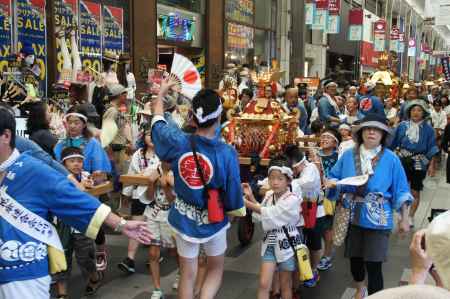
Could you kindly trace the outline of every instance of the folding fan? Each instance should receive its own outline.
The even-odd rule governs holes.
[[[201,90],[201,82],[200,75],[197,69],[193,63],[187,58],[183,56],[178,54],[174,54],[174,57],[171,70],[171,77],[176,76],[176,79],[179,83],[181,88],[180,93],[189,99],[193,99],[197,92]]]

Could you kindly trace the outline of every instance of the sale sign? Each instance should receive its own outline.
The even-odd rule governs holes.
[[[46,31],[45,0],[16,0],[17,29],[18,47],[19,51],[24,48],[31,49],[32,47],[39,69],[39,76],[45,86],[46,72],[46,61],[47,57],[46,42]],[[42,90],[45,90],[43,86]]]
[[[105,5],[104,5],[102,9],[102,20],[103,42],[102,44],[103,48],[103,53],[113,53],[117,55],[122,54],[124,45],[123,24],[123,9],[121,8]]]
[[[88,1],[80,0],[79,4],[80,24],[80,40],[81,52],[80,54],[83,66],[86,68],[92,68],[99,72],[101,71],[102,42],[101,25],[101,6],[100,4]]]
[[[0,0],[0,73],[3,71],[7,71],[8,66],[8,62],[7,58],[11,55],[12,51],[12,15],[11,11],[12,5],[11,0]]]

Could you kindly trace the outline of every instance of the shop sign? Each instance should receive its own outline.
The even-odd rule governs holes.
[[[80,54],[83,66],[87,68],[92,68],[101,73],[102,42],[101,23],[101,5],[90,1],[80,0],[79,4],[80,22],[80,40],[81,52]]]
[[[390,36],[390,50],[395,52],[398,53],[399,43],[399,37],[400,31],[398,27],[394,25],[393,27],[392,25]]]
[[[442,71],[445,77],[446,81],[450,81],[450,57],[444,57],[442,58],[441,59]]]
[[[374,49],[374,45],[371,43],[362,41],[361,46],[361,64],[366,66],[375,67],[377,66],[378,60],[378,53]]]
[[[318,0],[314,1],[316,2],[316,8],[319,10],[328,10],[329,6],[329,4],[330,0]]]
[[[46,29],[45,0],[16,0],[17,16],[17,21],[18,50],[22,49],[25,45],[29,45],[33,48],[37,63],[40,69],[40,80],[45,84],[46,74],[46,61],[47,57],[46,42]]]
[[[70,26],[76,26],[78,18],[78,5],[77,0],[56,0],[54,6],[54,11],[55,25],[62,28],[66,28]],[[57,48],[57,71],[60,75],[64,62],[63,55],[61,51],[61,45],[58,41],[56,44]],[[66,45],[70,52],[71,50],[71,43],[70,38],[66,38]]]
[[[328,10],[330,15],[338,15],[340,14],[341,0],[329,0]]]
[[[338,15],[330,15],[328,16],[327,29],[327,33],[330,34],[339,34],[340,30],[340,16]]]
[[[399,33],[398,46],[398,53],[404,53],[405,49],[405,46],[404,41],[405,37],[404,33]]]
[[[229,22],[228,25],[228,49],[232,50],[233,49],[253,49],[254,47],[253,40],[254,42],[254,28],[246,26]]]
[[[107,5],[102,6],[102,49],[103,49],[102,53],[112,53],[116,55],[120,55],[123,51],[124,45],[124,40],[123,29],[124,25],[123,8],[120,8]]]
[[[363,26],[361,25],[349,25],[348,40],[351,41],[361,41],[363,36]]]
[[[408,57],[415,57],[416,55],[416,42],[414,38],[410,38],[408,42]]]
[[[305,25],[312,25],[314,21],[314,16],[316,8],[316,6],[314,2],[306,2],[305,5]]]
[[[7,71],[8,65],[8,60],[7,58],[11,56],[12,52],[12,12],[11,14],[12,5],[11,0],[0,0],[0,72]]]

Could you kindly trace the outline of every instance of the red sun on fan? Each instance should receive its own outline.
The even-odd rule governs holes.
[[[184,81],[189,84],[194,84],[198,79],[198,72],[197,72],[194,70],[188,70],[184,73],[183,80]]]

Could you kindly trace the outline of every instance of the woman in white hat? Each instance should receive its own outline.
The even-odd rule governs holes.
[[[385,147],[390,136],[390,130],[387,124],[387,120],[375,114],[368,114],[353,131],[353,137],[356,144],[353,150],[347,150],[328,174],[330,179],[326,184],[329,188],[328,193],[328,198],[338,198],[338,194],[344,194],[343,206],[351,209],[350,225],[346,241],[345,254],[350,260],[350,267],[357,291],[354,298],[359,299],[383,289],[382,263],[386,261],[388,248],[389,236],[394,225],[394,211],[401,212],[399,226],[401,233],[410,230],[407,219],[408,213],[408,207],[412,201],[405,173],[399,159],[393,152]],[[337,183],[341,179],[363,175],[367,176],[367,181],[359,186],[342,185]],[[364,285],[366,270],[368,275],[368,289]]]
[[[436,142],[435,132],[431,125],[424,121],[429,115],[427,108],[423,101],[417,100],[413,100],[405,107],[405,112],[409,120],[401,122],[396,129],[394,138],[390,149],[396,149],[404,167],[411,189],[414,199],[410,212],[409,222],[413,227],[414,216],[420,202],[420,193],[423,189],[423,182],[427,174],[428,169],[430,176],[434,176],[435,170],[435,163],[434,158],[439,152]]]

